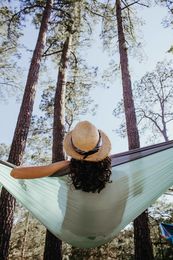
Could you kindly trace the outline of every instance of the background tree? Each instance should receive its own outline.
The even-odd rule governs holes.
[[[171,27],[172,29],[173,23],[173,4],[172,0],[155,0],[155,2],[158,6],[159,5],[166,7],[168,11],[168,15],[164,18],[162,22],[163,26],[167,28],[167,27]],[[173,46],[172,44],[168,50],[166,50],[170,53],[173,53]]]
[[[149,133],[146,135],[151,138],[151,129],[152,131],[152,136],[155,142],[160,137],[164,139],[164,141],[168,141],[168,130],[170,127],[173,120],[172,106],[173,100],[173,72],[172,61],[167,61],[169,62],[163,61],[165,62],[159,62],[157,63],[154,71],[146,73],[134,86],[134,92],[136,107],[136,113],[138,120],[139,127],[144,130],[150,129]]]
[[[151,72],[147,72],[140,80],[135,82],[133,88],[138,126],[142,137],[143,133],[147,133],[147,137],[146,141],[150,143],[155,143],[161,140],[168,141],[171,135],[171,124],[173,119],[173,115],[171,111],[172,107],[173,93],[173,86],[172,75],[173,71],[172,66],[172,61],[163,61],[157,63],[155,69]],[[114,115],[122,119],[122,117],[124,110],[122,101],[120,101],[117,106],[114,110]],[[125,136],[126,132],[125,121],[121,120],[120,130],[117,130],[121,136]]]
[[[64,160],[63,146],[64,130],[64,115],[65,111],[64,110],[65,106],[64,101],[65,103],[65,92],[67,68],[69,51],[71,43],[72,37],[71,31],[69,31],[69,34],[64,42],[59,66],[57,82],[54,100],[54,110],[53,131],[53,137],[52,156],[52,160],[53,164],[55,162]],[[48,230],[47,229],[46,236],[45,249],[44,254],[44,258],[45,260],[52,259],[62,259],[61,251],[61,247],[62,241],[57,238]]]
[[[17,18],[12,21],[11,24],[12,34],[11,32],[9,36],[8,29],[8,22],[7,22],[13,14],[13,11],[8,2],[4,1],[5,2],[0,4],[0,99],[4,101],[7,101],[8,97],[13,95],[20,94],[21,90],[20,87],[21,83],[18,78],[17,74],[22,71],[22,70],[17,63],[16,59],[20,58],[20,54],[18,50],[19,46],[19,42],[18,40],[21,35],[20,26],[20,22]]]
[[[9,154],[9,146],[4,143],[1,143],[0,146],[0,160],[7,160],[8,152]]]
[[[29,71],[26,84],[25,90],[21,107],[13,139],[9,154],[8,161],[16,165],[20,165],[25,147],[30,123],[33,106],[34,99],[35,95],[41,59],[43,54],[45,42],[46,34],[48,26],[48,22],[51,12],[52,4],[52,0],[47,0],[46,5],[43,12],[42,20],[38,37],[35,49],[33,54]],[[7,259],[9,245],[9,241],[11,232],[13,218],[13,214],[15,205],[15,199],[3,188],[1,192],[0,211],[0,259]]]
[[[75,23],[76,15],[77,2],[74,1],[71,5],[68,5],[68,11],[65,10],[67,6],[63,7],[62,13],[66,13],[62,20],[64,26],[66,30],[65,32],[62,28],[63,34],[64,42],[60,42],[62,47],[59,65],[58,72],[56,87],[54,99],[54,110],[53,131],[53,135],[52,158],[52,162],[56,162],[59,161],[64,160],[63,146],[64,130],[65,96],[66,88],[67,67],[71,45],[73,33],[78,29],[74,27]],[[44,259],[54,259],[56,258],[61,259],[62,257],[61,252],[61,248],[62,242],[47,230],[46,234],[46,238],[44,255]],[[48,56],[54,44],[57,45],[56,40],[54,40],[48,48],[46,52],[50,51],[49,52]],[[53,54],[57,53],[54,50]],[[56,38],[56,33],[54,37]]]
[[[123,26],[122,13],[121,0],[116,0],[116,16],[117,20],[118,38],[119,45],[120,61],[122,81],[123,91],[123,98],[126,123],[128,140],[129,150],[132,149],[139,148],[140,146],[139,135],[137,125],[135,110],[132,91],[131,83],[131,79],[128,66],[128,57],[124,32]],[[137,260],[141,259],[145,260],[146,259],[150,260],[154,259],[150,237],[150,232],[148,224],[148,216],[147,212],[144,212],[134,220],[134,231],[135,253],[135,259]]]
[[[73,1],[60,6],[62,8],[53,7],[53,16],[52,20],[54,23],[54,13],[57,9],[59,18],[57,19],[57,15],[55,16],[57,24],[57,27],[50,27],[52,28],[48,35],[46,45],[47,47],[44,53],[45,67],[44,75],[49,75],[49,70],[54,71],[54,68],[58,66],[58,73],[60,69],[59,65],[62,58],[63,48],[64,44],[69,36],[69,30],[74,22],[73,28],[75,28],[71,33],[73,40],[70,47],[69,52],[68,64],[69,68],[68,70],[66,86],[64,87],[65,91],[65,131],[69,131],[74,121],[79,119],[79,115],[85,114],[86,112],[95,113],[96,106],[92,106],[89,108],[93,101],[89,96],[90,88],[96,86],[96,82],[95,78],[97,73],[97,68],[89,68],[86,61],[83,57],[82,50],[87,48],[89,45],[89,39],[91,31],[87,29],[91,27],[86,21],[87,14],[85,11],[87,4],[85,1]],[[53,126],[53,110],[55,85],[56,83],[53,77],[56,75],[55,72],[51,76],[51,78],[46,79],[39,85],[43,85],[43,92],[40,107],[41,116],[34,116],[32,122],[30,140],[35,137],[35,141],[32,145],[33,157],[39,161],[45,162],[45,158],[40,157],[42,148],[40,149],[35,145],[38,139],[44,134],[45,147],[48,143],[51,144],[51,137]],[[76,2],[75,11],[75,15],[71,16],[70,14],[73,13],[74,4]],[[29,163],[33,163],[31,157]],[[63,18],[58,23],[57,20]]]

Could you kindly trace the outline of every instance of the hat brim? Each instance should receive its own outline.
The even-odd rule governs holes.
[[[84,156],[76,152],[73,147],[71,141],[72,135],[72,131],[71,131],[65,136],[64,141],[64,149],[67,154],[68,155],[73,158],[78,160],[93,161],[100,161],[107,157],[110,153],[111,148],[111,144],[109,139],[107,135],[101,130],[99,130],[99,131],[101,135],[102,141],[102,145],[97,152],[91,155],[87,156],[88,157],[84,159]]]

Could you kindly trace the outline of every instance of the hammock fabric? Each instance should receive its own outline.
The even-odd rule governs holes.
[[[30,180],[18,180],[11,177],[10,175],[13,165],[0,161],[0,181],[5,188],[33,214],[49,231],[62,240],[74,246],[84,248],[96,247],[111,240],[128,224],[133,220],[147,208],[173,184],[173,141],[144,148],[138,149],[112,156],[112,183],[107,184],[106,188],[102,190],[99,194],[93,193],[87,193],[79,190],[75,190],[68,182],[67,176],[57,177],[55,173],[53,178],[49,177]]]
[[[169,242],[173,244],[173,224],[160,223],[160,225],[159,225],[161,230],[162,236],[163,237],[169,241]]]

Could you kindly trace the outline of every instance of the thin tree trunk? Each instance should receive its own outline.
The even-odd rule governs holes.
[[[58,76],[55,95],[54,106],[54,112],[53,133],[53,137],[52,158],[52,162],[55,162],[60,161],[65,159],[64,156],[63,150],[64,128],[64,123],[65,103],[66,81],[67,67],[68,59],[69,47],[70,49],[72,35],[70,33],[69,35],[64,43],[59,67]],[[61,251],[62,245],[62,241],[57,238],[47,230],[46,237],[45,247],[44,252],[44,260],[58,260],[62,259],[62,255]]]
[[[20,110],[16,127],[11,147],[9,156],[8,161],[16,165],[20,165],[23,155],[25,147],[30,124],[33,107],[36,89],[36,84],[37,84],[40,66],[41,59],[42,57],[45,44],[47,28],[48,28],[48,22],[51,12],[53,0],[47,0],[45,9],[44,10],[42,19],[39,33],[36,45],[31,62],[24,93],[23,99]],[[10,238],[13,221],[13,216],[15,205],[15,200],[3,187],[1,192],[0,209],[0,259],[3,260],[7,259]]]
[[[167,131],[165,119],[164,112],[164,105],[162,105],[162,123],[163,127],[162,134],[164,138],[165,142],[168,142],[169,140]]]
[[[25,229],[23,237],[22,245],[21,252],[21,260],[24,259],[25,259],[25,250],[27,239],[28,230],[29,226],[29,221],[30,213],[29,212],[25,213],[27,214],[25,222]]]
[[[135,259],[138,260],[153,260],[154,258],[152,249],[152,245],[150,237],[149,221],[148,216],[148,212],[147,210],[144,212],[134,220],[134,235],[135,253]]]
[[[129,150],[140,147],[139,135],[137,127],[135,109],[134,104],[131,84],[131,80],[128,65],[128,57],[125,38],[121,13],[121,4],[120,0],[116,0],[116,12],[117,22],[118,34],[119,46],[120,60],[122,79],[124,104],[126,121],[127,131]],[[147,212],[143,212],[139,217],[135,219],[134,224],[134,232],[135,254],[135,260],[150,260],[154,259],[153,254],[151,241],[150,236],[150,232],[148,222],[148,216]]]
[[[169,140],[167,133],[166,127],[165,126],[162,132],[163,137],[165,141],[166,142],[170,141]]]
[[[72,36],[69,32],[69,35],[64,43],[59,68],[58,75],[54,104],[54,112],[53,133],[53,137],[52,158],[52,162],[61,161],[59,160],[64,160],[63,145],[64,133],[65,113],[65,101],[66,85],[67,65],[70,48],[72,37]]]
[[[62,241],[60,240],[56,237],[50,232],[49,231],[48,229],[46,232],[46,238],[45,242],[44,255],[43,259],[46,260],[61,260],[62,258]]]

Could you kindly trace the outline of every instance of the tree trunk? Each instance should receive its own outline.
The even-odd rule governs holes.
[[[128,57],[125,38],[123,27],[123,24],[121,12],[121,4],[120,0],[116,0],[116,12],[117,22],[118,34],[119,46],[120,60],[122,80],[123,90],[123,95],[125,112],[127,132],[129,149],[134,149],[140,147],[139,135],[137,127],[136,117],[134,104],[131,84],[131,80],[128,65]],[[143,212],[134,222],[134,231],[135,253],[135,260],[149,260],[154,259],[153,255],[152,246],[150,238],[150,232],[148,224],[148,216],[147,212]]]
[[[70,48],[72,35],[69,32],[69,35],[63,45],[63,48],[60,63],[58,74],[54,104],[54,112],[53,133],[53,137],[52,158],[52,162],[61,161],[59,160],[64,160],[63,145],[64,133],[65,113],[65,101],[66,85],[66,81],[67,67],[69,48]]]
[[[61,260],[62,258],[62,251],[61,253],[62,245],[62,241],[60,240],[56,237],[50,232],[49,231],[48,229],[46,232],[45,246],[44,251],[44,258],[42,259],[47,260]]]
[[[138,217],[134,220],[134,234],[135,252],[135,259],[138,260],[153,260],[154,258],[152,249],[152,245],[150,237],[150,233],[149,224],[148,214],[147,210],[144,212]]]
[[[39,33],[35,49],[32,58],[29,70],[26,84],[23,99],[20,110],[16,127],[11,147],[9,156],[8,161],[16,165],[20,165],[23,155],[25,147],[30,124],[33,107],[36,89],[36,84],[37,84],[40,66],[41,60],[43,54],[45,43],[49,17],[50,17],[53,0],[47,0],[45,9],[44,10],[42,19]],[[13,220],[13,214],[15,206],[15,199],[3,188],[1,192],[0,209],[0,259],[3,260],[7,259],[9,244]]]
[[[59,67],[57,83],[56,88],[54,104],[54,112],[53,133],[53,137],[52,158],[52,162],[55,162],[60,161],[65,159],[64,156],[63,150],[64,128],[64,124],[65,102],[66,82],[67,66],[69,49],[71,42],[72,35],[70,33],[69,35],[64,43],[61,58]],[[62,241],[57,238],[47,230],[46,237],[46,239],[44,251],[44,260],[58,260],[62,259],[61,249],[62,245]]]
[[[121,7],[120,0],[116,0],[116,14],[117,20],[118,34],[119,48],[120,58],[121,72],[122,78],[123,92],[123,96],[125,112],[126,124],[128,140],[129,149],[133,149],[141,147],[140,146],[139,135],[137,127],[135,110],[134,105],[133,96],[132,92],[131,79],[128,66],[128,57],[125,38],[123,27],[123,24],[121,14]]]
[[[164,105],[162,105],[162,122],[163,128],[162,132],[161,132],[164,138],[165,142],[168,142],[169,140],[166,126],[165,118],[164,113],[165,115],[164,110]]]

